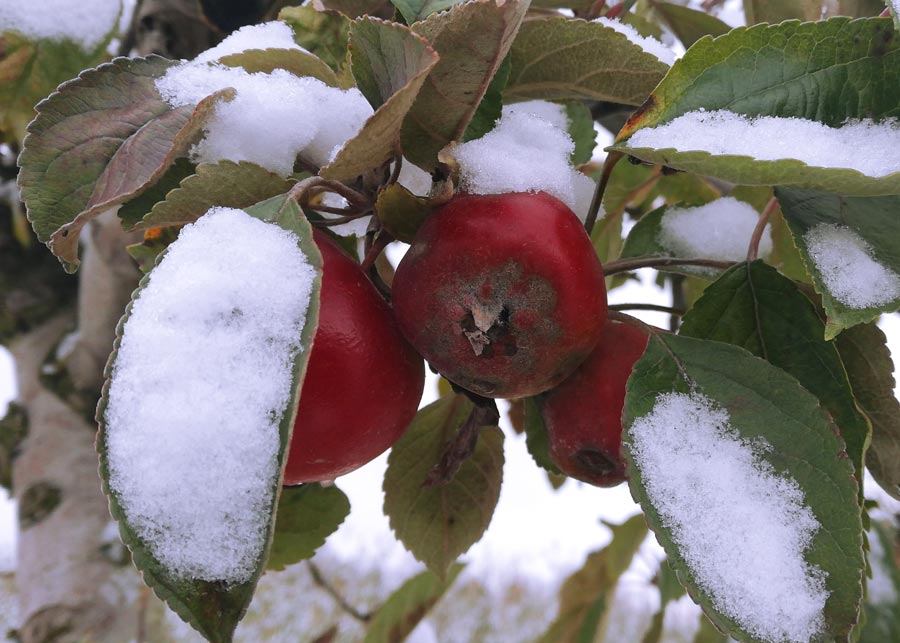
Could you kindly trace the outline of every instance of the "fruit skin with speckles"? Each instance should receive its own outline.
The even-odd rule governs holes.
[[[635,363],[645,351],[648,341],[648,333],[633,325],[607,319],[597,347],[582,365],[561,384],[537,400],[548,435],[551,461],[565,474],[588,483],[603,487],[615,486],[627,478],[622,452],[622,427],[621,418],[626,392],[626,384]]]
[[[284,485],[330,480],[356,469],[378,456],[399,439],[415,415],[424,388],[424,362],[400,333],[390,308],[357,264],[320,231],[314,231],[314,239],[324,259],[319,321],[302,388],[284,476]]]
[[[494,195],[459,195],[424,221],[393,280],[393,304],[400,328],[415,348],[447,379],[470,391],[488,397],[514,398],[534,395],[554,387],[569,375],[596,346],[607,312],[605,281],[599,260],[581,222],[564,203],[546,193],[513,193]]]

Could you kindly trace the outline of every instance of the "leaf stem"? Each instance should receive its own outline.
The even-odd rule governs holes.
[[[594,194],[585,222],[585,228],[588,234],[591,234],[595,223],[610,176],[615,166],[624,155],[622,152],[615,151],[608,153],[603,165],[601,176]]]
[[[682,316],[685,314],[685,310],[679,308],[654,304],[642,303],[627,303],[623,304],[611,304],[607,307],[609,311],[640,310],[654,311],[667,313],[673,315]]]
[[[631,315],[626,314],[611,308],[608,312],[608,319],[628,324],[637,327],[652,336],[656,334],[671,334],[670,331],[651,325]]]
[[[778,200],[774,195],[769,201],[760,216],[752,234],[747,253],[747,261],[750,262],[757,260],[759,245],[766,226],[773,211],[778,205]]]
[[[695,258],[660,257],[645,257],[647,258],[623,259],[609,262],[602,268],[606,277],[614,274],[636,270],[642,268],[651,267],[655,268],[671,266],[679,266],[683,265],[715,268],[724,270],[733,266],[734,262],[709,259]]]
[[[320,569],[311,561],[307,559],[306,563],[313,581],[318,586],[331,596],[339,606],[343,610],[351,616],[363,623],[369,622],[374,617],[372,613],[361,612],[350,604],[324,577]]]
[[[360,210],[370,209],[372,205],[371,200],[363,194],[338,181],[331,180],[320,176],[311,176],[294,185],[288,193],[289,198],[293,199],[300,207],[307,206],[309,197],[323,191],[328,191],[338,194],[346,199],[353,209]]]
[[[403,163],[403,158],[402,154],[398,153],[395,157],[395,163],[390,177],[388,183],[390,185],[397,183],[402,169]]]
[[[433,487],[450,481],[468,458],[474,453],[480,429],[485,426],[494,426],[498,424],[500,416],[495,400],[481,396],[466,390],[453,386],[454,390],[465,395],[472,401],[474,405],[468,417],[456,434],[446,445],[439,462],[432,468],[423,484],[426,487]]]

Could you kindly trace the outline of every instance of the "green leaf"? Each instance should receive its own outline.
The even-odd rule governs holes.
[[[552,461],[549,454],[549,437],[541,413],[538,398],[532,397],[524,399],[524,430],[526,437],[526,446],[529,453],[537,465],[554,475],[564,475]]]
[[[159,256],[170,244],[176,240],[181,228],[177,226],[162,228],[153,228],[145,230],[143,241],[126,246],[127,251],[135,261],[142,272],[146,273],[153,269]]]
[[[438,63],[438,56],[425,40],[415,34],[406,27],[372,18],[361,18],[351,24],[350,35],[351,68],[361,91],[376,110],[358,133],[343,146],[333,161],[321,169],[320,175],[333,179],[347,181],[381,166],[398,153],[401,128],[426,79]]]
[[[705,290],[703,295],[683,318],[680,333],[686,336],[734,344],[784,370],[815,396],[834,419],[846,444],[848,456],[855,469],[861,495],[865,453],[871,432],[869,421],[857,406],[848,376],[836,345],[824,339],[824,324],[811,301],[799,291],[795,283],[761,261],[740,263],[727,271]]]
[[[279,499],[272,543],[267,564],[267,570],[282,570],[288,566],[312,557],[317,549],[323,545],[330,534],[337,530],[350,512],[350,503],[346,495],[334,485],[325,486],[314,483],[283,488]]]
[[[73,41],[33,40],[13,31],[0,31],[0,130],[8,129],[19,137],[24,136],[25,125],[34,118],[36,104],[56,89],[61,83],[78,75],[82,70],[95,66],[104,60],[108,37],[92,51],[86,51]]]
[[[643,357],[637,363],[628,384],[623,419],[625,430],[623,441],[631,491],[646,513],[648,521],[691,597],[700,605],[719,629],[741,640],[758,641],[731,617],[720,610],[707,589],[699,583],[696,569],[689,564],[681,545],[649,494],[644,468],[635,460],[633,431],[636,421],[651,413],[660,397],[671,393],[701,395],[729,415],[729,424],[740,439],[757,446],[754,456],[771,468],[772,474],[792,478],[804,495],[804,502],[820,525],[803,552],[804,560],[824,572],[824,585],[829,594],[824,607],[824,628],[816,640],[846,640],[856,622],[862,593],[863,558],[861,513],[852,466],[844,453],[844,444],[831,420],[813,395],[803,389],[791,375],[733,345],[684,337],[654,334]],[[758,523],[722,525],[723,530],[754,532]],[[697,502],[712,506],[716,497],[697,498]],[[690,440],[691,426],[684,426],[685,440]],[[729,579],[737,584],[745,580],[742,576]],[[717,570],[727,574],[728,570],[717,566]]]
[[[875,179],[848,168],[817,168],[793,159],[763,161],[744,156],[715,156],[699,151],[629,147],[628,140],[637,130],[662,125],[690,111],[723,109],[748,116],[798,117],[837,127],[849,119],[869,118],[879,120],[900,116],[900,40],[887,20],[835,18],[816,23],[787,22],[773,26],[766,25],[737,29],[715,39],[698,41],[674,66],[640,109],[635,112],[616,137],[615,149],[649,162],[746,185],[784,185],[826,189],[847,194],[868,195],[900,193],[900,172]]]
[[[705,615],[701,613],[700,618],[700,625],[692,643],[728,643],[729,637],[719,631],[712,622]]]
[[[731,30],[730,26],[717,18],[704,11],[690,8],[686,6],[658,0],[653,0],[652,6],[687,49],[698,40],[707,35],[717,37]]]
[[[134,227],[142,229],[183,225],[195,221],[213,207],[243,208],[272,197],[286,193],[295,182],[284,178],[248,161],[235,162],[224,160],[216,163],[196,165],[195,173],[180,182],[178,187],[168,192],[163,201],[157,202],[146,216]]]
[[[398,643],[405,640],[454,582],[465,565],[457,563],[452,565],[447,573],[446,578],[442,579],[430,571],[423,572],[408,580],[379,607],[367,628],[364,643]]]
[[[283,8],[278,15],[278,19],[287,23],[293,29],[296,42],[302,47],[315,55],[329,65],[333,70],[338,71],[344,66],[347,49],[349,28],[350,22],[345,16],[316,10],[311,5]]]
[[[196,165],[187,158],[178,158],[165,172],[156,183],[135,198],[128,201],[120,207],[117,214],[124,228],[130,229],[139,225],[144,217],[148,214],[157,203],[165,200],[167,194],[178,187],[183,180],[196,173]],[[257,202],[261,199],[256,199],[252,203]]]
[[[868,535],[871,546],[868,559],[872,570],[873,579],[869,580],[865,608],[866,622],[862,629],[860,643],[883,643],[900,640],[900,572],[896,558],[896,529],[890,524],[874,521]]]
[[[313,54],[295,49],[283,49],[271,48],[269,49],[252,49],[225,56],[217,61],[228,67],[240,67],[250,73],[270,73],[276,69],[283,69],[299,77],[314,77],[331,86],[337,87],[339,83],[336,74],[325,62]]]
[[[900,196],[868,197],[851,197],[825,192],[779,188],[775,190],[783,213],[817,292],[822,295],[823,305],[827,315],[826,338],[833,338],[845,328],[876,319],[881,313],[894,311],[900,308],[900,296],[884,303],[862,307],[854,307],[842,300],[817,267],[810,254],[807,243],[807,232],[821,223],[848,229],[864,240],[870,247],[874,260],[896,275],[900,275],[900,218],[896,217],[900,209]]]
[[[626,36],[603,24],[561,17],[551,17],[525,21],[510,51],[512,68],[505,94],[506,101],[533,99],[558,100],[591,100],[640,105],[666,73],[669,66],[631,42]]]
[[[410,25],[425,18],[434,13],[444,11],[461,2],[463,0],[392,0],[392,4],[398,9],[405,20]]]
[[[235,629],[250,603],[258,580],[265,567],[272,541],[281,485],[281,474],[272,482],[270,516],[265,539],[266,544],[259,558],[255,572],[248,581],[234,584],[176,577],[155,558],[150,547],[130,525],[117,492],[111,488],[106,425],[106,409],[108,405],[109,381],[122,340],[122,331],[136,300],[151,278],[149,273],[141,280],[118,326],[115,342],[104,374],[107,379],[97,411],[99,427],[96,446],[100,459],[100,473],[103,490],[108,498],[112,515],[118,521],[120,537],[132,554],[132,559],[147,584],[178,615],[212,643],[231,643]],[[298,245],[317,272],[301,338],[302,346],[310,346],[318,323],[319,293],[321,286],[321,256],[312,238],[312,229],[295,202],[284,197],[277,197],[244,209],[250,216],[270,222],[296,234],[299,239]],[[282,472],[294,423],[299,395],[310,351],[304,350],[292,356],[292,373],[291,398],[279,422],[278,471]]]
[[[588,555],[584,565],[565,580],[559,592],[559,610],[556,618],[545,633],[538,639],[538,643],[589,643],[594,640],[603,615],[608,609],[618,580],[631,563],[647,533],[647,524],[642,514],[637,514],[620,525],[607,524],[613,532],[612,540],[605,548]]]
[[[900,404],[894,394],[895,384],[893,363],[885,334],[873,323],[861,324],[845,330],[836,338],[835,343],[845,366],[856,401],[872,423],[872,440],[866,455],[866,465],[879,485],[894,498],[900,500]]]
[[[414,556],[443,578],[455,559],[480,539],[489,524],[498,499],[502,480],[503,456],[503,433],[496,427],[486,427],[481,430],[475,450],[449,482],[428,487],[424,483],[433,466],[439,462],[445,446],[469,416],[474,405],[464,396],[454,395],[439,400],[419,411],[403,437],[392,447],[384,480],[384,510],[397,537]]]
[[[439,55],[440,60],[421,89],[403,125],[401,136],[405,156],[420,168],[430,171],[436,166],[438,153],[450,142],[461,140],[489,85],[504,59],[515,37],[528,6],[527,0],[472,0],[455,6],[448,11],[432,15],[412,26],[413,31],[428,40]]]
[[[774,24],[787,20],[816,21],[821,19],[823,4],[820,0],[743,0],[744,10],[747,25],[765,22]]]
[[[387,185],[378,195],[375,206],[378,217],[385,229],[396,239],[405,243],[411,243],[421,225],[432,210],[426,199],[417,196],[398,183]]]
[[[20,160],[19,185],[28,216],[39,239],[46,243],[69,271],[77,269],[79,230],[90,220],[106,210],[137,196],[160,178],[177,157],[184,156],[200,134],[206,119],[220,98],[231,95],[232,90],[224,90],[205,99],[196,106],[171,107],[159,94],[154,82],[176,63],[156,56],[145,58],[122,58],[83,73],[77,78],[64,84],[38,107],[38,116],[29,126]]]
[[[569,102],[565,106],[568,122],[568,132],[576,145],[569,161],[574,165],[579,165],[587,163],[591,160],[596,143],[596,132],[594,128],[594,121],[588,106],[580,102]]]

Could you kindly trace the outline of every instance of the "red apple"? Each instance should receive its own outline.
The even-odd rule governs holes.
[[[424,387],[424,363],[400,333],[390,308],[357,264],[323,233],[315,230],[314,239],[323,257],[323,272],[320,303],[320,317],[301,393],[284,479],[286,485],[333,479],[358,468],[384,452],[403,434],[416,412]]]
[[[614,486],[625,480],[626,474],[621,449],[622,426],[621,419],[626,392],[625,388],[635,363],[645,351],[648,341],[648,334],[639,327],[608,319],[597,347],[584,363],[566,380],[538,400],[544,422],[548,435],[551,461],[565,474],[588,483],[603,487]]]
[[[412,344],[440,374],[465,389],[489,397],[521,397],[537,394],[558,384],[584,360],[597,343],[607,310],[604,278],[600,262],[580,221],[564,203],[546,193],[512,193],[496,195],[459,195],[424,221],[393,280],[393,304],[400,328]]]

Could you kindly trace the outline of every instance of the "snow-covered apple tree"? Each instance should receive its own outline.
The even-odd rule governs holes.
[[[114,46],[120,2],[6,1],[0,7],[0,186],[0,337],[17,358],[20,398],[1,425],[0,478],[20,502],[23,641],[130,641],[115,623],[136,618],[101,592],[103,526],[112,514],[128,558],[157,597],[210,642],[230,642],[262,576],[309,559],[351,511],[339,478],[389,449],[383,508],[399,541],[428,568],[366,617],[366,641],[402,641],[455,580],[464,554],[489,525],[502,485],[504,441],[496,399],[507,399],[535,462],[534,475],[607,486],[626,483],[642,510],[561,587],[558,619],[533,639],[557,643],[594,640],[616,582],[650,529],[667,554],[658,576],[663,605],[687,592],[709,618],[697,640],[791,643],[900,640],[900,591],[895,526],[872,522],[863,490],[865,468],[886,493],[900,500],[900,411],[886,339],[875,321],[900,309],[900,38],[896,1],[744,0],[745,26],[733,28],[715,16],[723,3],[652,0],[318,0],[313,3],[144,0]],[[608,304],[607,295],[641,268],[654,268],[673,303]],[[426,365],[443,377],[438,401],[419,409]],[[671,315],[670,329],[650,326],[627,311],[650,308]],[[410,249],[395,267],[385,251],[402,242]],[[660,641],[662,610],[642,641]]]

